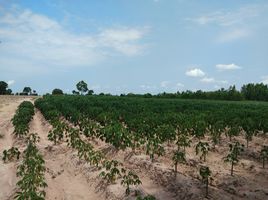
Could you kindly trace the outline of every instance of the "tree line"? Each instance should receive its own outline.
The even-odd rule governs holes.
[[[9,88],[8,83],[7,83],[4,81],[0,81],[0,95],[14,95],[14,93],[13,94],[12,89]],[[29,86],[23,88],[22,92],[19,92],[15,93],[15,95],[27,95],[25,96],[29,95],[36,96],[38,95],[36,91],[37,90],[32,90],[31,87],[27,87]]]
[[[153,97],[162,98],[170,98],[193,99],[216,100],[227,100],[238,101],[247,100],[264,101],[268,101],[268,85],[261,83],[250,83],[242,86],[242,87],[239,91],[235,85],[231,86],[227,89],[222,88],[218,90],[214,91],[204,91],[200,90],[194,91],[187,90],[182,92],[170,93],[163,92],[156,95],[153,95],[149,93],[143,94],[133,94],[135,93],[122,94],[119,96],[126,97],[140,97],[149,98]],[[88,89],[87,83],[82,80],[75,85],[77,90],[73,90],[72,93],[74,95],[93,95],[95,91]],[[13,94],[11,89],[9,88],[7,83],[3,81],[0,81],[0,95],[9,95]],[[35,90],[33,90],[29,87],[24,87],[23,91],[19,93],[16,93],[16,95],[38,95]],[[52,95],[63,95],[64,93],[60,88],[56,88],[52,90]],[[98,95],[105,95],[103,92]],[[110,96],[110,94],[107,95]]]
[[[242,86],[241,90],[237,90],[235,85],[231,86],[227,89],[222,88],[216,91],[206,91],[198,90],[194,92],[189,90],[184,91],[175,93],[167,93],[165,92],[154,95],[147,93],[143,95],[134,94],[132,93],[128,93],[127,95],[123,94],[120,95],[122,96],[135,97],[142,97],[149,98],[153,97],[162,98],[171,98],[190,99],[194,99],[215,100],[223,100],[240,101],[247,100],[264,101],[268,101],[268,86],[261,83],[253,84],[255,83],[250,83]]]

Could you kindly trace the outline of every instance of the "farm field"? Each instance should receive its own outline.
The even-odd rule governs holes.
[[[23,180],[23,176],[16,176],[19,167],[26,163],[27,155],[27,149],[32,145],[40,159],[40,169],[39,177],[47,184],[40,184],[35,191],[45,199],[154,199],[182,199],[268,199],[268,164],[266,159],[262,163],[261,151],[264,145],[268,146],[268,103],[258,102],[245,102],[188,100],[145,98],[93,96],[79,96],[67,95],[51,96],[41,98],[6,96],[0,96],[0,151],[16,147],[21,154],[19,159],[11,158],[4,161],[1,153],[0,170],[0,199],[14,199],[16,192],[23,191],[23,186],[15,185],[19,180]],[[34,109],[33,113],[24,114],[23,120],[29,120],[25,127],[20,125],[20,119],[11,121],[20,105],[24,101],[28,101],[29,110]],[[202,176],[200,169],[208,169],[203,167],[208,167],[210,172]],[[230,151],[230,144],[237,147],[238,152]],[[206,196],[206,180],[208,184],[208,193]],[[231,166],[233,162],[233,175],[231,175]],[[39,141],[35,141],[34,137],[39,137]]]

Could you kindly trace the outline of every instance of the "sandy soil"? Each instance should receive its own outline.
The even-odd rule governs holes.
[[[234,177],[230,176],[230,164],[224,163],[222,158],[227,154],[229,140],[223,136],[221,143],[216,149],[209,152],[206,162],[200,161],[200,157],[195,155],[194,146],[198,140],[193,140],[192,148],[186,148],[186,155],[187,163],[178,165],[178,173],[175,178],[171,158],[172,152],[175,148],[173,144],[165,146],[166,152],[166,156],[157,159],[153,164],[147,155],[141,150],[134,155],[130,148],[125,151],[117,151],[110,145],[98,140],[89,141],[95,148],[104,152],[107,158],[119,160],[123,163],[125,168],[135,171],[140,177],[142,184],[135,189],[144,195],[150,194],[160,199],[166,200],[185,199],[204,199],[204,186],[201,182],[198,174],[198,170],[201,164],[208,165],[212,172],[213,179],[210,184],[209,191],[209,199],[268,199],[268,169],[262,169],[261,163],[258,158],[258,152],[263,144],[268,144],[268,138],[255,137],[251,143],[249,148],[242,154],[239,164],[235,166]],[[101,171],[78,159],[77,152],[67,147],[65,142],[55,145],[47,139],[47,135],[51,127],[38,110],[36,110],[34,118],[30,124],[30,133],[38,133],[40,140],[38,147],[45,160],[46,168],[46,181],[48,185],[46,189],[47,194],[46,199],[52,200],[75,199],[85,199],[89,200],[98,199],[135,199],[134,192],[128,197],[124,196],[125,189],[121,186],[119,181],[112,185],[106,185],[98,176]],[[22,151],[25,147],[23,141],[19,141],[12,136],[13,128],[10,120],[14,114],[17,107],[25,98],[11,97],[6,97],[0,96],[0,134],[3,134],[3,138],[0,138],[0,151],[17,145]],[[0,200],[10,199],[16,190],[16,167],[19,162],[12,162],[5,164],[0,160]],[[235,138],[244,144],[245,142],[243,137]],[[205,140],[210,142],[208,138]]]

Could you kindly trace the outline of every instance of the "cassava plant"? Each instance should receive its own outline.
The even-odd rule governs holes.
[[[46,192],[45,194],[44,188],[48,186],[47,185],[45,181],[45,162],[42,156],[39,152],[35,144],[37,140],[37,139],[36,135],[32,134],[28,139],[28,144],[26,149],[25,149],[22,163],[18,166],[17,176],[21,178],[20,179],[17,183],[19,190],[16,194],[15,199],[22,200],[34,200],[32,199],[40,200],[44,200],[45,198]]]
[[[176,142],[177,148],[179,151],[182,147],[184,152],[185,152],[186,148],[186,147],[190,147],[191,145],[191,140],[190,140],[187,132],[186,131],[184,132],[179,132],[177,135],[177,140]]]
[[[122,163],[121,163],[116,160],[105,160],[103,164],[103,166],[105,169],[105,171],[103,171],[100,173],[100,177],[101,177],[109,183],[114,184],[116,179],[119,177],[121,177],[120,167],[122,166]]]
[[[163,146],[161,144],[159,140],[160,139],[154,138],[150,139],[148,139],[146,145],[146,154],[150,156],[151,161],[154,162],[155,156],[155,155],[159,156],[163,156],[165,152],[165,150]]]
[[[151,195],[148,195],[144,197],[138,196],[136,200],[156,200],[156,198],[155,197]]]
[[[263,168],[265,168],[265,161],[268,160],[268,146],[266,146],[264,145],[261,150],[260,153],[260,157],[262,161]]]
[[[233,171],[234,165],[236,165],[239,161],[238,157],[240,154],[244,149],[244,145],[242,145],[238,142],[234,142],[236,143],[229,144],[229,153],[225,158],[224,156],[224,161],[226,162],[230,162],[231,164],[231,176],[233,176]]]
[[[127,174],[125,169],[120,170],[124,173],[124,174],[122,178],[121,185],[125,186],[126,188],[126,192],[125,192],[127,196],[130,194],[130,186],[132,185],[136,186],[142,184],[142,183],[139,178],[137,174],[132,171],[129,171]]]
[[[207,142],[203,142],[201,141],[196,145],[195,152],[196,150],[196,154],[197,156],[200,152],[201,154],[200,159],[204,158],[203,159],[205,163],[206,160],[206,157],[210,149],[209,144]]]
[[[175,151],[172,158],[175,169],[174,168],[175,173],[175,177],[177,174],[177,169],[178,163],[182,163],[186,162],[186,158],[185,153],[186,152],[182,151],[176,150],[178,151]]]
[[[211,177],[211,172],[209,168],[210,167],[205,166],[201,166],[199,172],[200,175],[202,179],[202,182],[204,182],[206,186],[206,191],[205,196],[207,199],[208,195],[208,192],[209,180]]]
[[[3,158],[2,158],[4,162],[10,161],[14,159],[15,157],[18,161],[20,157],[21,152],[20,154],[20,151],[17,149],[19,148],[13,147],[7,150],[4,150],[3,153]]]

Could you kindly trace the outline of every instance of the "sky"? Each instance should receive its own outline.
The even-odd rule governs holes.
[[[190,90],[216,90],[228,87],[235,84],[238,89],[245,83],[261,83],[268,84],[268,0],[227,0],[223,1],[199,0],[58,0],[0,0],[0,80],[6,81],[14,92],[21,92],[25,86],[29,86],[40,94],[51,92],[55,88],[59,88],[68,93],[75,89],[77,81],[84,80],[95,93],[101,92],[114,94],[129,93],[148,93],[172,92]]]

